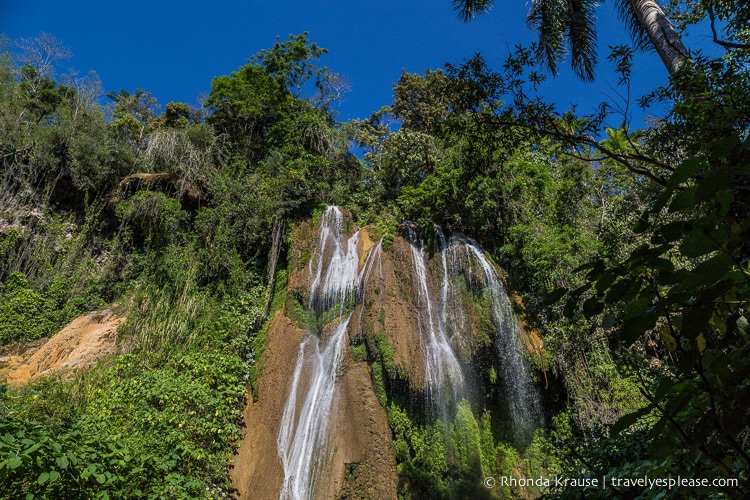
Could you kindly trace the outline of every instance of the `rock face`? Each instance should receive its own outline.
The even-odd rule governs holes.
[[[377,276],[370,280],[367,292],[368,298],[366,312],[368,319],[362,326],[371,333],[381,331],[385,333],[389,344],[393,349],[393,363],[395,368],[407,375],[413,387],[423,387],[425,383],[425,371],[420,344],[420,332],[417,319],[418,315],[415,299],[416,292],[411,273],[411,251],[409,243],[403,237],[397,237],[389,251],[383,254],[382,265]]]
[[[287,396],[291,375],[301,340],[305,332],[295,326],[282,309],[276,313],[269,328],[267,345],[261,360],[262,370],[257,382],[258,394],[248,396],[244,416],[246,428],[230,473],[233,485],[241,499],[273,499],[278,498],[283,478],[283,472],[277,449],[277,438],[280,422]]]
[[[0,358],[0,379],[9,384],[21,384],[56,371],[68,371],[78,368],[89,367],[105,356],[116,353],[116,330],[125,319],[108,310],[85,313],[75,319],[59,332],[39,347],[29,349],[20,355],[7,355]]]
[[[524,350],[542,357],[541,340],[527,327],[521,333],[504,294],[506,312],[498,311],[497,295],[506,291],[499,282],[493,264],[486,260],[473,241],[458,238],[449,242],[439,232],[432,250],[423,247],[421,236],[405,225],[385,252],[366,229],[356,231],[336,207],[328,207],[317,230],[309,223],[297,225],[289,258],[289,278],[284,307],[276,313],[268,329],[268,344],[259,362],[261,367],[256,393],[250,395],[244,416],[247,426],[231,471],[233,485],[241,499],[353,498],[396,499],[399,480],[385,404],[383,377],[420,397],[428,396],[443,383],[484,392],[477,374],[483,358],[494,366]],[[439,346],[451,351],[457,373],[431,378],[427,361],[432,353],[425,333],[438,331],[448,339]],[[511,340],[502,345],[502,323],[512,327]],[[520,377],[529,368],[521,362],[515,370]]]
[[[390,431],[385,410],[380,404],[373,388],[368,363],[354,360],[349,346],[362,329],[359,325],[365,315],[361,304],[352,306],[352,301],[357,302],[359,277],[374,246],[365,231],[349,239],[347,248],[346,238],[319,243],[317,249],[311,246],[312,232],[306,224],[297,228],[287,295],[287,305],[276,313],[269,327],[267,346],[260,360],[261,369],[254,401],[249,396],[245,414],[246,429],[231,470],[233,485],[241,499],[278,499],[283,488],[289,489],[289,498],[295,498],[294,477],[290,480],[280,457],[278,439],[284,425],[286,433],[302,432],[282,422],[295,379],[294,373],[301,357],[326,348],[336,335],[339,325],[347,323],[343,347],[334,370],[334,387],[329,409],[317,424],[321,425],[322,444],[312,440],[309,445],[315,447],[311,488],[300,488],[313,498],[332,498],[365,496],[370,498],[396,499],[396,463],[390,447]],[[298,407],[292,420],[295,426],[301,420],[302,406],[313,404],[308,399],[317,372],[306,375],[312,360],[299,367],[303,375],[297,378],[296,399]],[[339,298],[325,294],[338,288],[329,281],[340,274],[343,281]],[[308,337],[311,328],[320,334],[320,345]],[[329,272],[324,264],[323,274],[317,265],[318,261],[331,261]],[[336,314],[339,304],[346,304],[348,312]],[[338,272],[348,266],[357,267],[348,273]],[[348,259],[345,254],[357,251]]]

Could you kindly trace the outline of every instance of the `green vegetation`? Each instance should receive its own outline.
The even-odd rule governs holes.
[[[123,498],[193,498],[214,497],[227,488],[226,455],[237,438],[245,393],[243,384],[246,367],[239,357],[217,352],[195,351],[155,367],[156,360],[142,353],[122,356],[111,366],[89,374],[77,381],[43,380],[22,389],[7,390],[0,401],[3,412],[0,418],[0,454],[5,457],[0,466],[4,494],[14,498]]]
[[[643,99],[663,106],[667,115],[636,131],[624,115],[620,127],[606,128],[613,116],[560,112],[535,96],[539,63],[554,67],[574,32],[553,31],[560,43],[545,55],[538,46],[517,49],[497,72],[481,56],[420,74],[404,73],[394,87],[394,102],[363,121],[337,123],[331,110],[334,77],[319,61],[326,51],[302,34],[278,41],[229,75],[215,77],[203,109],[169,102],[163,110],[146,89],[110,91],[111,114],[97,101],[102,93],[95,73],[78,79],[32,64],[23,52],[33,42],[64,58],[64,47],[47,35],[18,46],[0,40],[0,346],[48,337],[82,312],[111,307],[127,318],[119,333],[122,355],[68,381],[49,377],[20,388],[0,387],[0,488],[12,498],[216,498],[228,494],[227,459],[237,438],[246,385],[256,385],[272,313],[282,308],[299,324],[315,328],[327,318],[309,318],[301,292],[286,287],[312,257],[310,241],[292,249],[293,234],[310,239],[323,205],[342,204],[359,226],[369,226],[388,252],[404,219],[475,238],[507,275],[508,285],[523,297],[527,318],[545,340],[546,423],[523,450],[513,445],[504,421],[497,366],[486,353],[492,344],[486,302],[467,282],[462,297],[474,317],[472,341],[461,354],[486,390],[476,401],[455,401],[449,416],[426,409],[386,336],[384,308],[350,348],[355,361],[368,363],[377,397],[389,416],[401,498],[487,498],[546,494],[571,498],[605,493],[573,488],[484,489],[482,477],[559,475],[574,476],[737,478],[736,489],[622,490],[622,497],[746,496],[750,490],[750,369],[748,315],[750,280],[749,134],[750,126],[748,11],[726,1],[672,1],[679,29],[709,21],[722,54],[715,58],[693,53],[673,71],[669,84]],[[613,47],[610,56],[626,96],[631,79],[632,48]],[[376,289],[377,296],[407,300],[409,278],[397,269],[400,290]],[[590,78],[594,58],[578,53],[578,73]],[[350,142],[364,149],[362,160],[350,153]],[[531,24],[542,32],[548,22],[534,17]],[[480,1],[466,15],[490,5]]]
[[[42,337],[51,333],[55,323],[53,319],[57,309],[53,301],[45,299],[43,295],[29,288],[28,283],[22,273],[16,272],[8,276],[1,298],[0,313],[0,343],[6,344],[12,341],[29,341]]]
[[[108,93],[115,106],[111,120],[105,119],[95,75],[69,86],[58,84],[53,75],[22,64],[23,52],[5,50],[0,67],[0,92],[3,96],[0,117],[0,195],[4,203],[0,218],[0,344],[48,337],[81,312],[113,305],[128,318],[120,331],[120,348],[129,353],[70,382],[50,378],[23,388],[2,389],[0,481],[7,495],[22,498],[96,497],[215,498],[228,493],[227,460],[237,437],[247,384],[256,383],[259,359],[267,342],[268,316],[286,300],[285,227],[307,217],[313,206],[330,201],[342,202],[359,180],[359,165],[345,149],[346,137],[335,125],[328,108],[331,96],[323,83],[328,72],[315,63],[323,51],[301,34],[260,53],[238,72],[214,80],[206,109],[196,110],[182,103],[169,103],[161,115],[156,100],[143,89]],[[309,78],[318,82],[318,94],[307,99],[298,92]],[[40,46],[60,43],[45,35],[31,42]]]

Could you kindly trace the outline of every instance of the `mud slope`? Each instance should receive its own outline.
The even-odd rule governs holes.
[[[125,319],[115,315],[110,309],[85,314],[75,319],[59,332],[38,348],[28,350],[20,355],[0,356],[0,379],[10,384],[23,384],[33,379],[58,371],[62,371],[91,366],[104,356],[116,353],[116,330]]]

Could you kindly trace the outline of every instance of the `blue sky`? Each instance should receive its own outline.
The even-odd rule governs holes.
[[[376,1],[298,1],[205,0],[104,2],[100,1],[0,0],[0,32],[14,39],[48,32],[70,47],[74,58],[63,63],[61,70],[73,68],[83,74],[94,69],[101,78],[105,92],[141,88],[152,93],[163,107],[170,100],[197,104],[199,95],[208,93],[212,77],[233,72],[259,50],[272,46],[276,38],[308,31],[311,40],[330,50],[321,63],[348,78],[352,88],[338,108],[339,119],[363,118],[392,101],[392,86],[403,70],[419,73],[440,67],[446,62],[458,63],[480,51],[491,66],[499,69],[514,45],[531,43],[535,35],[525,26],[526,2],[521,0],[499,2],[494,11],[467,24],[457,19],[450,0]],[[573,76],[567,64],[561,66],[562,74],[545,85],[540,92],[564,110],[577,103],[581,112],[591,112],[598,102],[617,99],[616,79],[606,61],[606,46],[628,42],[614,15],[611,1],[598,8],[600,62],[595,83],[582,83]],[[655,53],[639,55],[635,63],[633,99],[666,82],[667,74]],[[649,113],[635,109],[634,126],[639,126],[643,117]],[[618,126],[620,118],[612,118],[610,125]]]

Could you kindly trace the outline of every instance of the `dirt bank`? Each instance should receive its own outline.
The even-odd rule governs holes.
[[[116,353],[116,334],[118,326],[125,320],[108,309],[84,314],[75,319],[59,332],[45,342],[32,344],[32,347],[24,346],[8,349],[8,354],[0,357],[0,379],[10,384],[21,384],[56,371],[68,371],[78,368],[89,367],[105,356]]]

